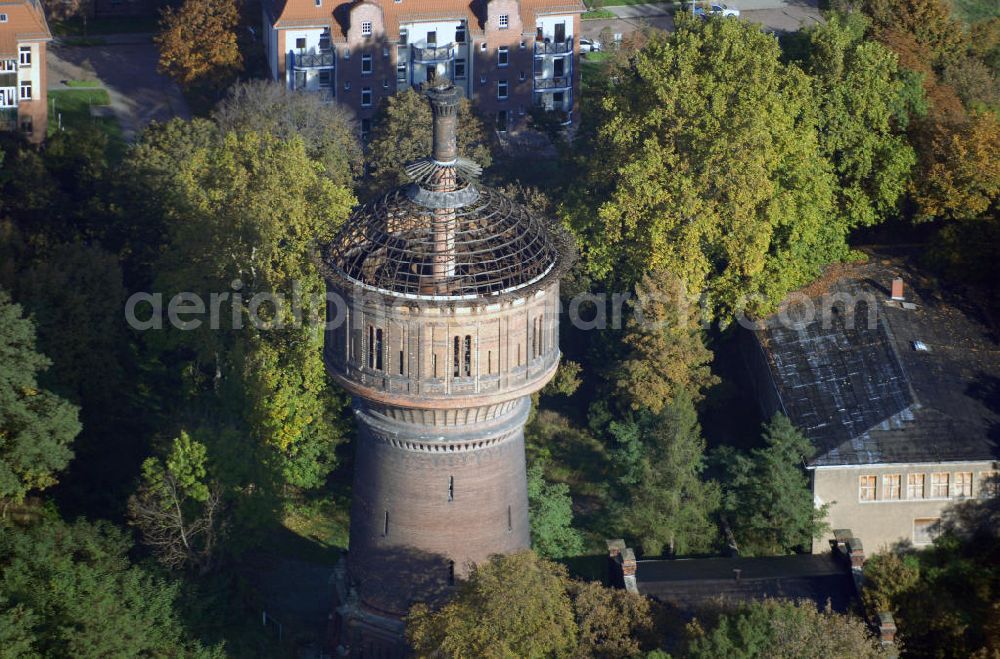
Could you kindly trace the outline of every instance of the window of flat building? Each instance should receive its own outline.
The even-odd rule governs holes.
[[[0,13],[0,23],[4,23],[8,22],[8,15],[5,13]]]
[[[407,66],[404,62],[400,64],[397,64],[397,81],[401,82],[405,82],[407,77]]]
[[[500,29],[507,29],[509,26],[509,14],[500,14],[498,18],[498,24]]]
[[[373,29],[371,21],[362,21],[361,26],[361,30],[362,36],[371,37]]]
[[[978,496],[981,498],[989,498],[998,496],[1000,493],[1000,472],[992,471],[985,471],[979,473],[979,479]]]
[[[373,69],[373,60],[371,54],[363,54],[361,60],[361,72],[366,75],[372,73]]]
[[[487,82],[487,76],[483,75],[481,75],[480,79],[480,83],[481,85],[485,85]]]
[[[907,499],[923,499],[925,495],[924,493],[925,477],[924,473],[912,473],[907,475]]]
[[[11,59],[7,60],[0,60],[0,72],[16,72],[17,66],[15,60]]]
[[[859,501],[874,501],[876,492],[876,477],[873,475],[864,475],[859,477]]]
[[[437,31],[428,31],[426,38],[426,43],[429,45],[436,45],[437,41]]]
[[[372,103],[372,91],[371,87],[364,87],[361,92],[361,103],[362,107],[371,107]]]
[[[365,118],[361,120],[361,134],[362,140],[367,140],[370,134],[371,130],[371,119]]]
[[[480,45],[480,50],[484,52],[487,50],[487,44],[486,42],[482,42]]]
[[[21,118],[20,126],[22,133],[29,136],[33,134],[33,120],[30,115],[26,115]]]
[[[466,40],[466,29],[464,25],[460,25],[456,27],[455,38],[455,42],[458,44],[464,44]]]
[[[958,472],[955,474],[954,491],[953,496],[958,497],[972,497],[972,472]]]
[[[30,66],[32,61],[32,55],[30,46],[19,46],[19,62],[21,66]]]
[[[383,79],[383,83],[382,85],[383,89],[389,89],[390,85],[390,83],[388,79]]]
[[[931,490],[930,494],[931,498],[947,498],[949,495],[949,490],[950,474],[946,473],[933,473],[931,476]]]
[[[509,50],[507,46],[502,46],[498,48],[498,59],[497,63],[499,67],[504,67],[508,66],[509,62]]]
[[[322,0],[315,0],[315,6],[318,7],[322,7]]]
[[[920,545],[930,544],[937,534],[939,518],[918,518],[913,520],[913,544]]]
[[[465,79],[466,75],[466,63],[465,59],[456,59],[454,65],[454,76],[456,80],[460,80]]]
[[[20,96],[21,100],[32,100],[32,86],[30,82],[22,82],[20,85]]]
[[[552,97],[554,106],[558,109],[562,109],[564,102],[565,97],[563,92],[555,92]]]
[[[883,488],[882,495],[883,499],[892,500],[899,499],[901,494],[901,476],[898,474],[887,474],[883,476]]]
[[[555,58],[553,61],[553,76],[557,78],[564,77],[565,75],[565,58]]]
[[[320,36],[318,46],[320,51],[326,52],[330,50],[331,46],[331,33],[329,27],[323,30]]]
[[[318,75],[319,83],[319,87],[326,89],[331,87],[333,82],[333,78],[332,71],[328,69],[324,69],[319,71]]]
[[[349,60],[350,58],[350,52],[351,54],[350,48],[344,48],[344,60]]]
[[[404,28],[405,29],[400,29],[399,34],[400,34],[399,41],[399,45],[407,45],[408,41],[408,30]]]
[[[507,80],[500,80],[497,84],[497,96],[498,100],[506,100],[508,97],[508,84]]]
[[[306,38],[296,38],[296,49],[300,51],[305,50],[307,41]]]
[[[344,84],[344,91],[350,91],[351,89],[351,81],[345,81]]]
[[[519,78],[522,82],[526,80],[527,75],[525,71],[520,71]]]

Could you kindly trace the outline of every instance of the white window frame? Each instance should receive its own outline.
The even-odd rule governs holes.
[[[509,85],[508,80],[505,79],[497,81],[497,100],[507,100],[509,97]],[[501,92],[501,88],[504,90]]]
[[[30,46],[19,46],[19,54],[18,61],[20,66],[25,67],[30,67],[32,64],[32,52]]]
[[[858,487],[858,497],[859,501],[863,502],[876,501],[877,476],[873,475],[867,474],[859,476]]]
[[[935,499],[945,499],[949,497],[950,493],[951,478],[949,472],[936,472],[931,474],[931,481],[930,498]]]
[[[500,46],[497,50],[497,64],[498,68],[504,68],[509,66],[510,56],[508,47],[504,46]]]
[[[361,71],[362,75],[369,75],[373,73],[373,58],[371,54],[362,54],[361,61]]]
[[[498,23],[499,29],[509,29],[509,14],[500,14],[498,17]]]
[[[907,500],[919,500],[925,498],[925,490],[926,480],[925,473],[911,473],[907,474]]]
[[[373,26],[371,21],[361,21],[361,32],[362,36],[367,37],[372,36],[373,30]]]
[[[19,96],[20,100],[28,101],[32,100],[33,96],[33,90],[31,81],[21,81],[19,87]]]
[[[368,86],[362,88],[361,93],[361,107],[372,107],[372,88]],[[367,102],[364,100],[367,94]]]
[[[954,474],[953,491],[952,496],[960,498],[971,498],[973,494],[973,472],[969,471],[967,472],[957,472]]]
[[[0,23],[7,23],[8,21],[8,14],[4,13],[0,13]]]
[[[882,498],[886,500],[900,500],[902,492],[902,478],[900,474],[883,474],[882,479]],[[892,479],[896,479],[894,483]]]

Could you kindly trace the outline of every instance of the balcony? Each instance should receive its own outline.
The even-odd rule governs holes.
[[[0,131],[13,131],[18,129],[18,112],[16,108],[10,109],[5,108],[0,110]]]
[[[325,51],[317,53],[296,53],[292,50],[289,54],[289,69],[303,69],[334,68],[336,61],[336,54],[332,51]]]
[[[573,53],[573,41],[570,37],[563,42],[558,42],[536,41],[534,51],[536,56],[543,55],[552,55]]]
[[[450,44],[440,47],[431,46],[422,48],[415,46],[412,47],[412,61],[418,63],[432,63],[451,60],[454,56],[454,44]]]
[[[559,91],[570,90],[572,87],[572,77],[540,78],[536,77],[534,81],[534,91]]]

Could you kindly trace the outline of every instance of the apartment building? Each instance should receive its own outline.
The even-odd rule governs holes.
[[[813,552],[829,552],[835,529],[850,529],[870,553],[901,542],[918,547],[930,544],[949,512],[967,500],[997,496],[997,476],[1000,465],[1000,388],[1000,352],[990,331],[975,313],[975,300],[960,300],[958,306],[902,258],[876,254],[868,262],[845,269],[832,281],[821,281],[791,298],[790,310],[768,318],[761,327],[747,334],[744,352],[763,411],[768,415],[780,410],[810,439],[817,451],[805,466],[811,473],[815,505],[828,505],[829,534],[814,541]]]
[[[498,131],[516,130],[524,125],[533,105],[557,113],[565,124],[573,123],[578,108],[580,15],[585,9],[579,0],[366,0],[345,3],[330,0],[264,0],[263,9],[265,51],[272,77],[291,88],[313,91],[351,107],[356,113],[365,136],[381,99],[400,90],[419,87],[429,79],[446,75],[493,120]]]
[[[46,67],[46,45],[52,38],[39,0],[0,0],[0,129],[22,131],[31,141],[39,142],[45,137],[47,128]]]

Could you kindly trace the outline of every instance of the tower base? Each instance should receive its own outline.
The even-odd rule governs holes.
[[[372,610],[361,602],[355,589],[348,582],[346,558],[342,558],[335,569],[334,582],[335,594],[334,611],[331,621],[330,638],[334,656],[358,658],[365,657],[383,657],[387,659],[402,659],[407,656],[407,646],[405,638],[405,625],[402,617]]]

